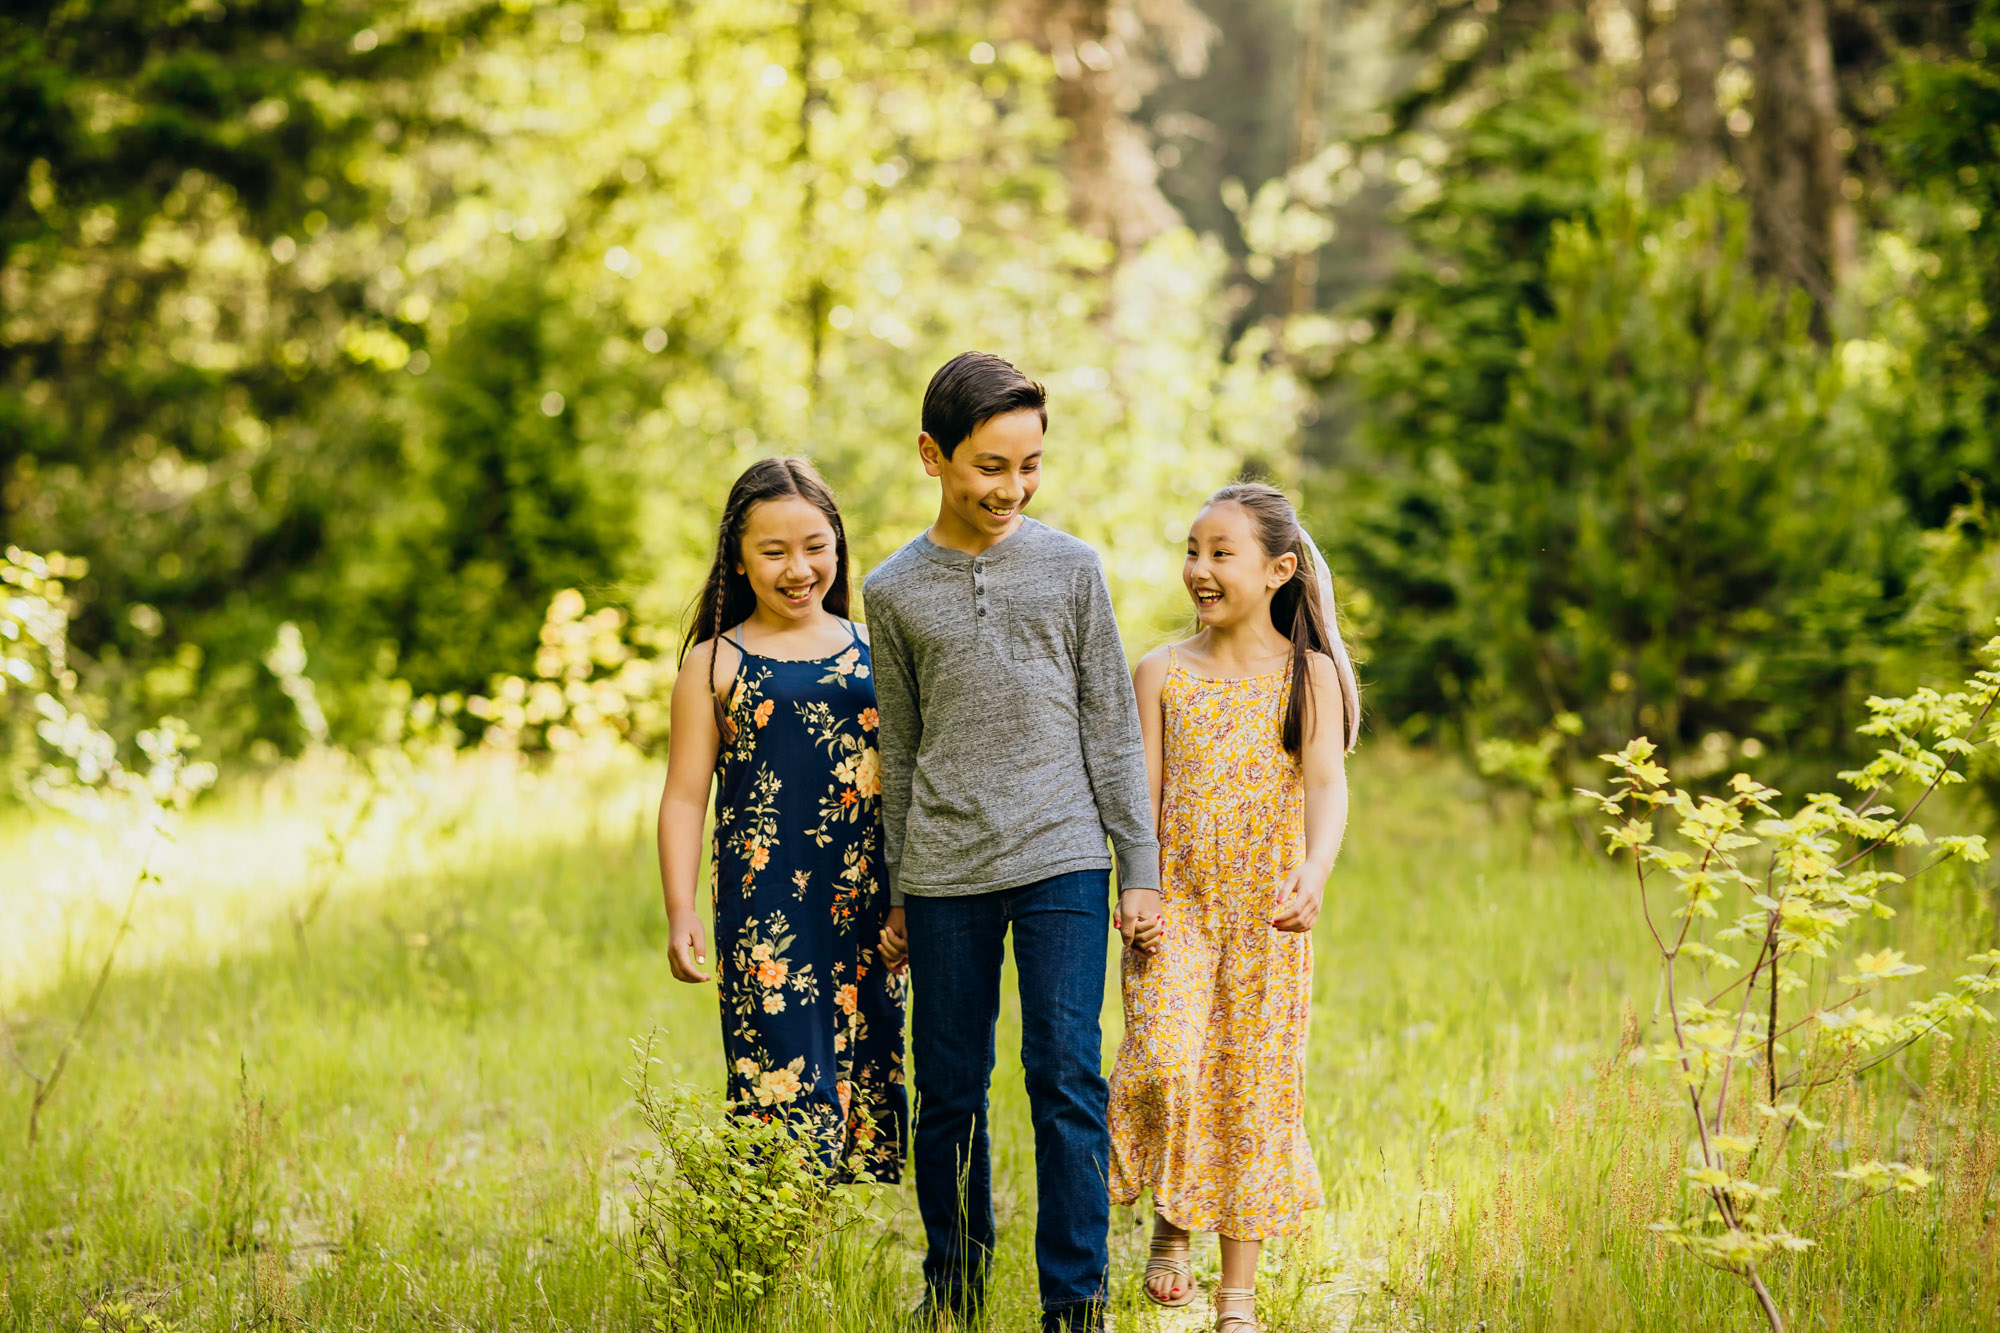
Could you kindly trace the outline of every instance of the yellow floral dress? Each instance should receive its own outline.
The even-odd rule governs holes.
[[[1164,938],[1155,956],[1126,951],[1123,962],[1125,1033],[1110,1082],[1111,1198],[1129,1204],[1150,1188],[1157,1211],[1178,1226],[1248,1240],[1301,1230],[1305,1211],[1323,1206],[1322,1188],[1304,1128],[1303,1084],[1312,966],[1310,935],[1276,931],[1270,924],[1285,875],[1304,857],[1303,783],[1299,764],[1281,745],[1289,670],[1228,682],[1193,676],[1171,659],[1163,690],[1164,776],[1160,821]]]

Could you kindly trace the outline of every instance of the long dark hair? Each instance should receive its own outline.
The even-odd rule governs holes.
[[[1295,574],[1272,596],[1271,611],[1273,626],[1290,640],[1291,649],[1290,695],[1282,735],[1284,748],[1296,757],[1301,751],[1312,705],[1308,687],[1308,657],[1311,652],[1325,652],[1335,664],[1341,688],[1343,721],[1343,749],[1351,752],[1358,738],[1360,719],[1359,690],[1347,649],[1339,632],[1337,608],[1329,596],[1322,605],[1322,570],[1318,550],[1304,531],[1294,507],[1278,489],[1262,483],[1240,483],[1224,487],[1209,497],[1208,506],[1229,502],[1242,506],[1251,518],[1257,540],[1268,559],[1292,553],[1296,558]],[[1331,588],[1330,571],[1323,584]]]
[[[850,605],[848,545],[838,507],[827,484],[810,462],[799,456],[761,459],[745,470],[732,485],[721,514],[711,568],[694,607],[679,651],[680,662],[704,638],[720,640],[725,629],[750,617],[757,600],[746,575],[738,570],[744,527],[752,507],[765,501],[797,497],[811,503],[826,516],[834,532],[836,561],[834,577],[823,598],[824,608],[846,619]],[[719,728],[726,740],[731,736],[724,702],[718,696],[715,700]],[[715,697],[717,650],[711,649],[709,688]]]

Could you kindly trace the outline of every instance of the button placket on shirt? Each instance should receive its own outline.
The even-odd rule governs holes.
[[[975,560],[972,567],[976,615],[982,618],[988,615],[983,561]]]

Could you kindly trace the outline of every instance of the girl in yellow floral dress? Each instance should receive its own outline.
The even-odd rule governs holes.
[[[1110,1083],[1111,1198],[1124,1204],[1151,1190],[1156,1220],[1144,1291],[1158,1305],[1183,1306],[1194,1298],[1188,1239],[1194,1229],[1220,1233],[1222,1272],[1215,1300],[1218,1333],[1255,1333],[1254,1286],[1261,1240],[1302,1229],[1304,1212],[1322,1206],[1321,1187],[1303,1124],[1303,1075],[1312,964],[1310,933],[1340,844],[1348,808],[1343,763],[1358,734],[1359,701],[1324,562],[1281,492],[1264,485],[1235,485],[1216,492],[1191,526],[1183,577],[1202,629],[1143,658],[1135,673],[1162,855],[1162,889],[1122,896],[1119,926],[1128,943],[1123,964],[1125,1034]]]

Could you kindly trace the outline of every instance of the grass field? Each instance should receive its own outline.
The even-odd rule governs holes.
[[[9,1069],[0,1106],[0,1327],[219,1329],[620,1329],[636,1327],[636,1292],[622,1248],[624,1173],[638,1142],[627,1086],[630,1039],[660,1026],[671,1075],[708,1091],[721,1082],[713,992],[669,980],[649,827],[654,775],[631,771],[593,778],[454,777],[420,809],[385,818],[338,873],[310,852],[317,835],[310,786],[222,804],[195,819],[30,1150],[24,1136],[29,1082]],[[1686,1138],[1658,1075],[1622,1057],[1652,1033],[1656,980],[1627,879],[1559,838],[1534,839],[1448,765],[1379,747],[1356,767],[1354,823],[1318,929],[1309,1123],[1330,1202],[1319,1234],[1269,1251],[1263,1315],[1267,1329],[1750,1329],[1759,1320],[1739,1285],[1663,1245],[1645,1226],[1674,1209]],[[1994,1170],[2000,1153],[2000,1044],[1980,1035],[1904,1059],[1824,1102],[1824,1151],[1925,1160],[1939,1179],[1927,1194],[1843,1210],[1828,1196],[1814,1252],[1774,1264],[1769,1278],[1797,1328],[1867,1330],[1992,1328],[2000,1317]],[[78,879],[118,869],[38,825],[0,828],[1,1011],[27,1063],[43,1063],[85,997],[110,915]],[[756,1329],[880,1329],[919,1295],[914,1207],[907,1186],[882,1192],[876,1222],[837,1243],[805,1290],[758,1314]],[[1011,1016],[1004,1017],[995,1125],[1002,1239],[990,1321],[996,1330],[1034,1327],[1031,1147]],[[1940,971],[1995,939],[1992,886],[1963,876],[1918,880],[1881,933]],[[1123,1330],[1206,1328],[1206,1307],[1162,1317],[1135,1300],[1145,1219],[1130,1209],[1113,1215],[1115,1322]],[[1107,1004],[1106,1059],[1117,1042],[1115,983]],[[1211,1240],[1196,1251],[1204,1278],[1215,1276]]]

